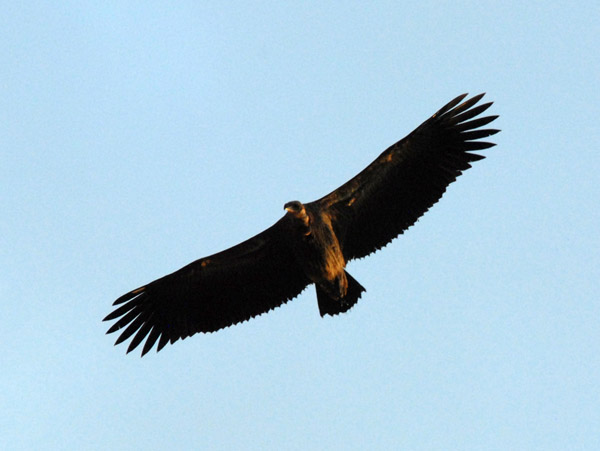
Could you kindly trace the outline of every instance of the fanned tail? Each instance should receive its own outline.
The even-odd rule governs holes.
[[[319,308],[321,316],[330,315],[335,315],[346,312],[356,304],[362,293],[367,290],[349,274],[345,272],[346,277],[348,284],[347,292],[345,297],[337,299],[332,298],[323,288],[316,284],[316,290]]]

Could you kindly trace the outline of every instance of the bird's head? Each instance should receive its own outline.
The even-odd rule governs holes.
[[[306,228],[305,235],[310,235],[310,230],[309,226],[310,222],[310,218],[304,206],[301,202],[297,201],[292,201],[284,204],[284,209],[290,214],[294,221],[295,221],[305,228]]]
[[[290,201],[285,204],[284,207],[285,210],[295,215],[299,214],[304,210],[304,206],[301,202],[297,201]]]

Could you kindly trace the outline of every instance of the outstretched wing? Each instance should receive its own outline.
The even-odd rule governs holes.
[[[157,352],[169,342],[173,343],[199,332],[211,332],[249,319],[279,306],[297,296],[310,282],[296,262],[286,240],[287,224],[285,216],[268,229],[244,242],[224,251],[198,260],[169,275],[163,277],[120,297],[112,305],[121,305],[103,320],[107,321],[118,319],[106,333],[113,333],[125,327],[115,344],[119,344],[134,335],[127,352],[133,350],[145,339],[142,356],[158,341]]]
[[[372,163],[355,177],[328,195],[314,202],[317,208],[327,209],[332,218],[332,224],[341,243],[345,260],[363,257],[381,248],[412,225],[434,204],[441,198],[447,187],[465,170],[471,167],[471,163],[485,157],[470,152],[489,148],[495,144],[479,140],[494,134],[500,130],[481,128],[499,116],[490,116],[473,119],[489,108],[492,102],[474,106],[484,95],[478,95],[460,104],[467,94],[463,94],[451,101],[406,137],[387,149]]]

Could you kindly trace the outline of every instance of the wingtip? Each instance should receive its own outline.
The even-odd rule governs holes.
[[[126,352],[126,355],[130,353],[131,352],[136,349],[139,344],[139,342],[137,342],[134,340],[132,340],[129,345]]]
[[[142,293],[146,290],[147,286],[142,286],[123,295],[114,301],[112,305],[115,306],[123,303],[137,296]]]
[[[437,111],[433,116],[434,117],[438,117],[443,115],[458,105],[464,98],[468,96],[468,93],[463,93],[453,99]]]
[[[106,333],[107,334],[111,334],[115,332],[121,328],[119,327],[117,322],[110,327]],[[115,344],[117,344],[116,342]]]

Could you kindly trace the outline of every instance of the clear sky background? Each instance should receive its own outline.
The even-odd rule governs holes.
[[[1,298],[0,449],[399,449],[422,450],[477,449],[600,449],[600,211],[600,129],[600,7],[597,1],[415,2],[3,2],[0,18],[0,294]],[[276,222],[288,200],[311,201],[336,188],[458,94],[484,92],[494,103],[498,146],[451,186],[442,200],[404,235],[373,256],[349,265],[349,271],[368,291],[349,314],[321,319],[312,287],[288,305],[241,325],[210,335],[198,335],[140,359],[139,349],[127,356],[101,321],[116,297],[194,260],[238,243]]]

